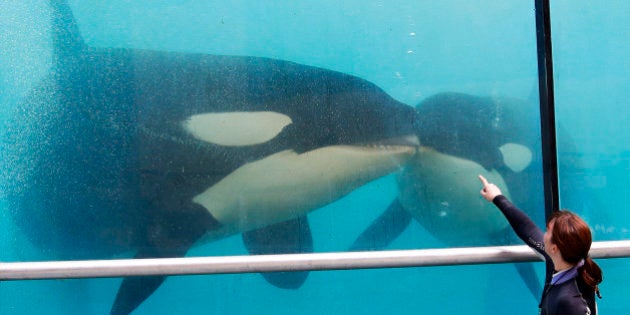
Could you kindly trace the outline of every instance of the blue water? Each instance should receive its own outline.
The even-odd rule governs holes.
[[[412,105],[435,93],[449,91],[532,100],[536,98],[537,76],[535,26],[533,2],[459,1],[320,1],[314,2],[276,1],[272,3],[261,1],[112,1],[70,1],[85,41],[94,47],[118,47],[230,55],[247,55],[287,60],[352,74],[371,81],[399,101]],[[624,206],[630,202],[626,188],[630,166],[628,82],[630,48],[628,42],[630,5],[623,1],[606,1],[595,4],[585,1],[553,1],[552,8],[557,119],[566,132],[559,134],[561,204],[582,214],[593,228],[596,240],[630,239],[630,217]],[[137,314],[207,313],[228,314],[505,314],[535,314],[539,298],[531,296],[510,264],[503,265],[313,272],[303,287],[295,291],[279,290],[267,284],[259,274],[172,277],[138,309]],[[3,132],[10,111],[49,70],[51,63],[47,1],[6,0],[0,9],[0,126]],[[93,279],[7,282],[0,283],[0,314],[107,314],[121,279]],[[394,176],[388,176],[358,189],[350,195],[309,215],[317,252],[342,251],[397,195]],[[599,308],[601,314],[621,314],[628,311],[628,259],[600,261],[605,276]],[[42,260],[52,254],[29,243],[28,238],[12,224],[6,203],[0,199],[1,261]],[[416,222],[391,245],[390,249],[429,248],[445,246]],[[237,235],[193,249],[188,255],[238,255],[247,253]],[[2,175],[0,198],[11,180]],[[540,192],[532,190],[532,199],[540,199]],[[3,154],[3,169],[11,164]],[[533,102],[530,111],[538,111]]]

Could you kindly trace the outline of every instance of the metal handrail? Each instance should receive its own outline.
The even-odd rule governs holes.
[[[146,259],[126,259],[31,262],[18,262],[0,263],[0,280],[22,280],[115,277],[159,275],[183,275],[216,274],[315,270],[334,270],[442,266],[539,261],[542,260],[535,252],[525,245],[505,246],[383,251],[269,255],[256,255]],[[594,258],[615,258],[630,257],[630,240],[626,241],[610,241],[593,243],[590,254]]]

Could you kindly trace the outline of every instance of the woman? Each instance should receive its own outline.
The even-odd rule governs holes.
[[[540,314],[547,315],[597,315],[597,308],[595,300],[595,293],[600,299],[598,285],[602,280],[602,272],[600,268],[588,255],[592,241],[590,229],[586,223],[577,215],[568,211],[557,211],[552,215],[547,224],[547,230],[544,234],[526,214],[514,206],[501,192],[497,186],[487,181],[483,176],[479,175],[483,188],[480,193],[487,200],[494,203],[503,213],[518,236],[537,252],[544,257],[546,264],[546,281],[540,305]]]

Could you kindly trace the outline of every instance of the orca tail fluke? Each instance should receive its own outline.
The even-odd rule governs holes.
[[[128,277],[124,279],[120,287],[116,296],[115,301],[110,312],[111,315],[125,315],[129,314],[133,311],[155,291],[163,283],[166,278],[165,276],[148,276],[146,277]]]

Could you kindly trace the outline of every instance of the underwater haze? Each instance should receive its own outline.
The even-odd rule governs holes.
[[[6,0],[0,8],[0,141],[0,262],[131,258],[138,252],[154,257],[243,255],[263,253],[409,249],[520,244],[500,215],[480,198],[476,172],[487,174],[543,228],[544,224],[535,12],[534,1],[262,1],[159,0],[67,1],[81,40],[89,48],[73,50],[73,33],[59,41],[58,22],[51,22],[66,1]],[[630,168],[628,92],[630,5],[623,1],[579,1],[553,1],[551,10],[560,192],[560,205],[582,215],[593,229],[595,241],[630,239],[627,185]],[[296,289],[285,289],[259,274],[211,275],[168,277],[132,314],[504,314],[535,314],[540,297],[511,264],[310,272]],[[117,301],[121,278],[0,282],[0,314],[107,314]],[[377,153],[358,160],[370,167],[355,170],[338,158],[339,177],[312,175],[303,164],[274,163],[274,157],[327,153],[334,146],[357,146]],[[214,112],[270,111],[292,120],[270,137],[259,120],[248,120],[237,128],[199,129],[187,122],[208,118],[196,109],[209,98]],[[621,314],[629,311],[629,259],[597,260],[604,271],[600,314]],[[183,233],[177,215],[165,210],[174,204],[203,206],[200,216],[215,218],[221,227],[202,225],[211,235],[203,239]],[[189,202],[212,196],[221,182],[221,198],[233,194],[237,211],[252,211],[230,221],[230,212],[211,209],[213,203]],[[432,149],[409,158],[403,150],[389,153],[408,132],[416,132],[421,145]],[[398,219],[367,238],[360,238],[379,216],[394,208]],[[267,229],[286,219],[299,241],[287,236],[281,245]],[[527,270],[542,285],[543,263],[519,264]],[[237,130],[252,126],[263,127],[247,137],[244,151],[233,142],[244,139]],[[257,217],[256,207],[246,207],[247,200],[278,212]],[[275,198],[248,197],[249,185]],[[519,144],[516,156],[505,154],[504,142]],[[313,169],[334,164],[315,159],[304,164]],[[207,174],[194,169],[197,162],[214,167]],[[257,177],[245,172],[262,163]],[[170,104],[172,91],[181,92],[172,99],[191,101]],[[380,142],[384,138],[398,138],[396,145]],[[276,165],[296,168],[274,173]],[[178,126],[186,126],[191,134],[178,133]],[[168,150],[196,148],[180,154]],[[171,182],[171,174],[188,171]],[[176,234],[159,237],[164,229]],[[157,241],[176,243],[173,249]],[[181,193],[181,186],[195,193]],[[227,121],[243,118],[234,114]]]

